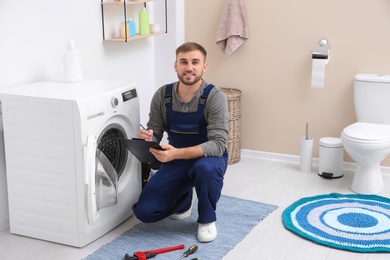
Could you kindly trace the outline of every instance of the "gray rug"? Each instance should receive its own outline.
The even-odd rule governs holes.
[[[190,217],[182,221],[174,220],[169,217],[161,221],[151,224],[139,223],[111,242],[103,246],[85,259],[88,260],[124,259],[124,255],[127,253],[132,256],[134,252],[151,250],[184,244],[187,249],[160,254],[151,259],[162,260],[168,260],[177,259],[192,245],[197,244],[199,248],[194,254],[184,259],[198,258],[200,260],[212,259],[214,260],[221,259],[238,243],[262,220],[278,207],[276,206],[232,197],[223,195],[220,199],[217,206],[217,223],[218,235],[217,239],[210,243],[199,243],[196,236],[198,225],[196,221],[197,217],[197,202],[194,202],[193,210]]]

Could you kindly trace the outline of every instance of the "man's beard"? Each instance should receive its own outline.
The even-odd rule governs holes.
[[[179,80],[185,84],[188,85],[193,85],[200,81],[202,79],[202,75],[196,76],[194,77],[196,78],[191,79],[187,79],[186,76],[183,75],[181,76],[178,75]]]

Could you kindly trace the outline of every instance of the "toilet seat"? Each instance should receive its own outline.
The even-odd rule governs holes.
[[[368,143],[372,144],[379,143],[390,143],[390,125],[357,122],[348,126],[344,129],[342,133],[342,137],[344,140],[351,141],[357,143]]]

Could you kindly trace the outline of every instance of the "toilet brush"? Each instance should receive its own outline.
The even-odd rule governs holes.
[[[306,123],[306,129],[305,136],[301,138],[300,143],[300,171],[303,172],[311,172],[312,170],[312,163],[313,143],[313,139],[309,137],[308,123]]]
[[[304,139],[308,140],[308,123],[306,123],[306,136],[305,134],[306,138]]]

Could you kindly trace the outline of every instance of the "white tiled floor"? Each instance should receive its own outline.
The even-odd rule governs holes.
[[[343,178],[331,180],[322,178],[318,176],[315,169],[310,173],[301,173],[297,163],[276,161],[256,158],[248,156],[242,156],[240,162],[229,166],[225,178],[225,185],[222,194],[273,204],[280,207],[272,213],[257,226],[252,231],[247,237],[225,256],[224,260],[259,259],[298,259],[305,259],[352,260],[368,259],[373,260],[390,259],[390,254],[362,254],[333,249],[310,242],[295,235],[285,229],[282,224],[281,215],[284,209],[299,198],[334,192],[343,193],[352,193],[350,189],[353,173],[346,171]],[[24,237],[10,234],[8,229],[0,231],[0,259],[81,259],[95,251],[101,246],[109,242],[130,228],[139,221],[132,217],[114,230],[84,248],[80,249]],[[385,189],[378,195],[390,197],[390,175],[384,173]],[[214,260],[211,256],[210,260]]]

